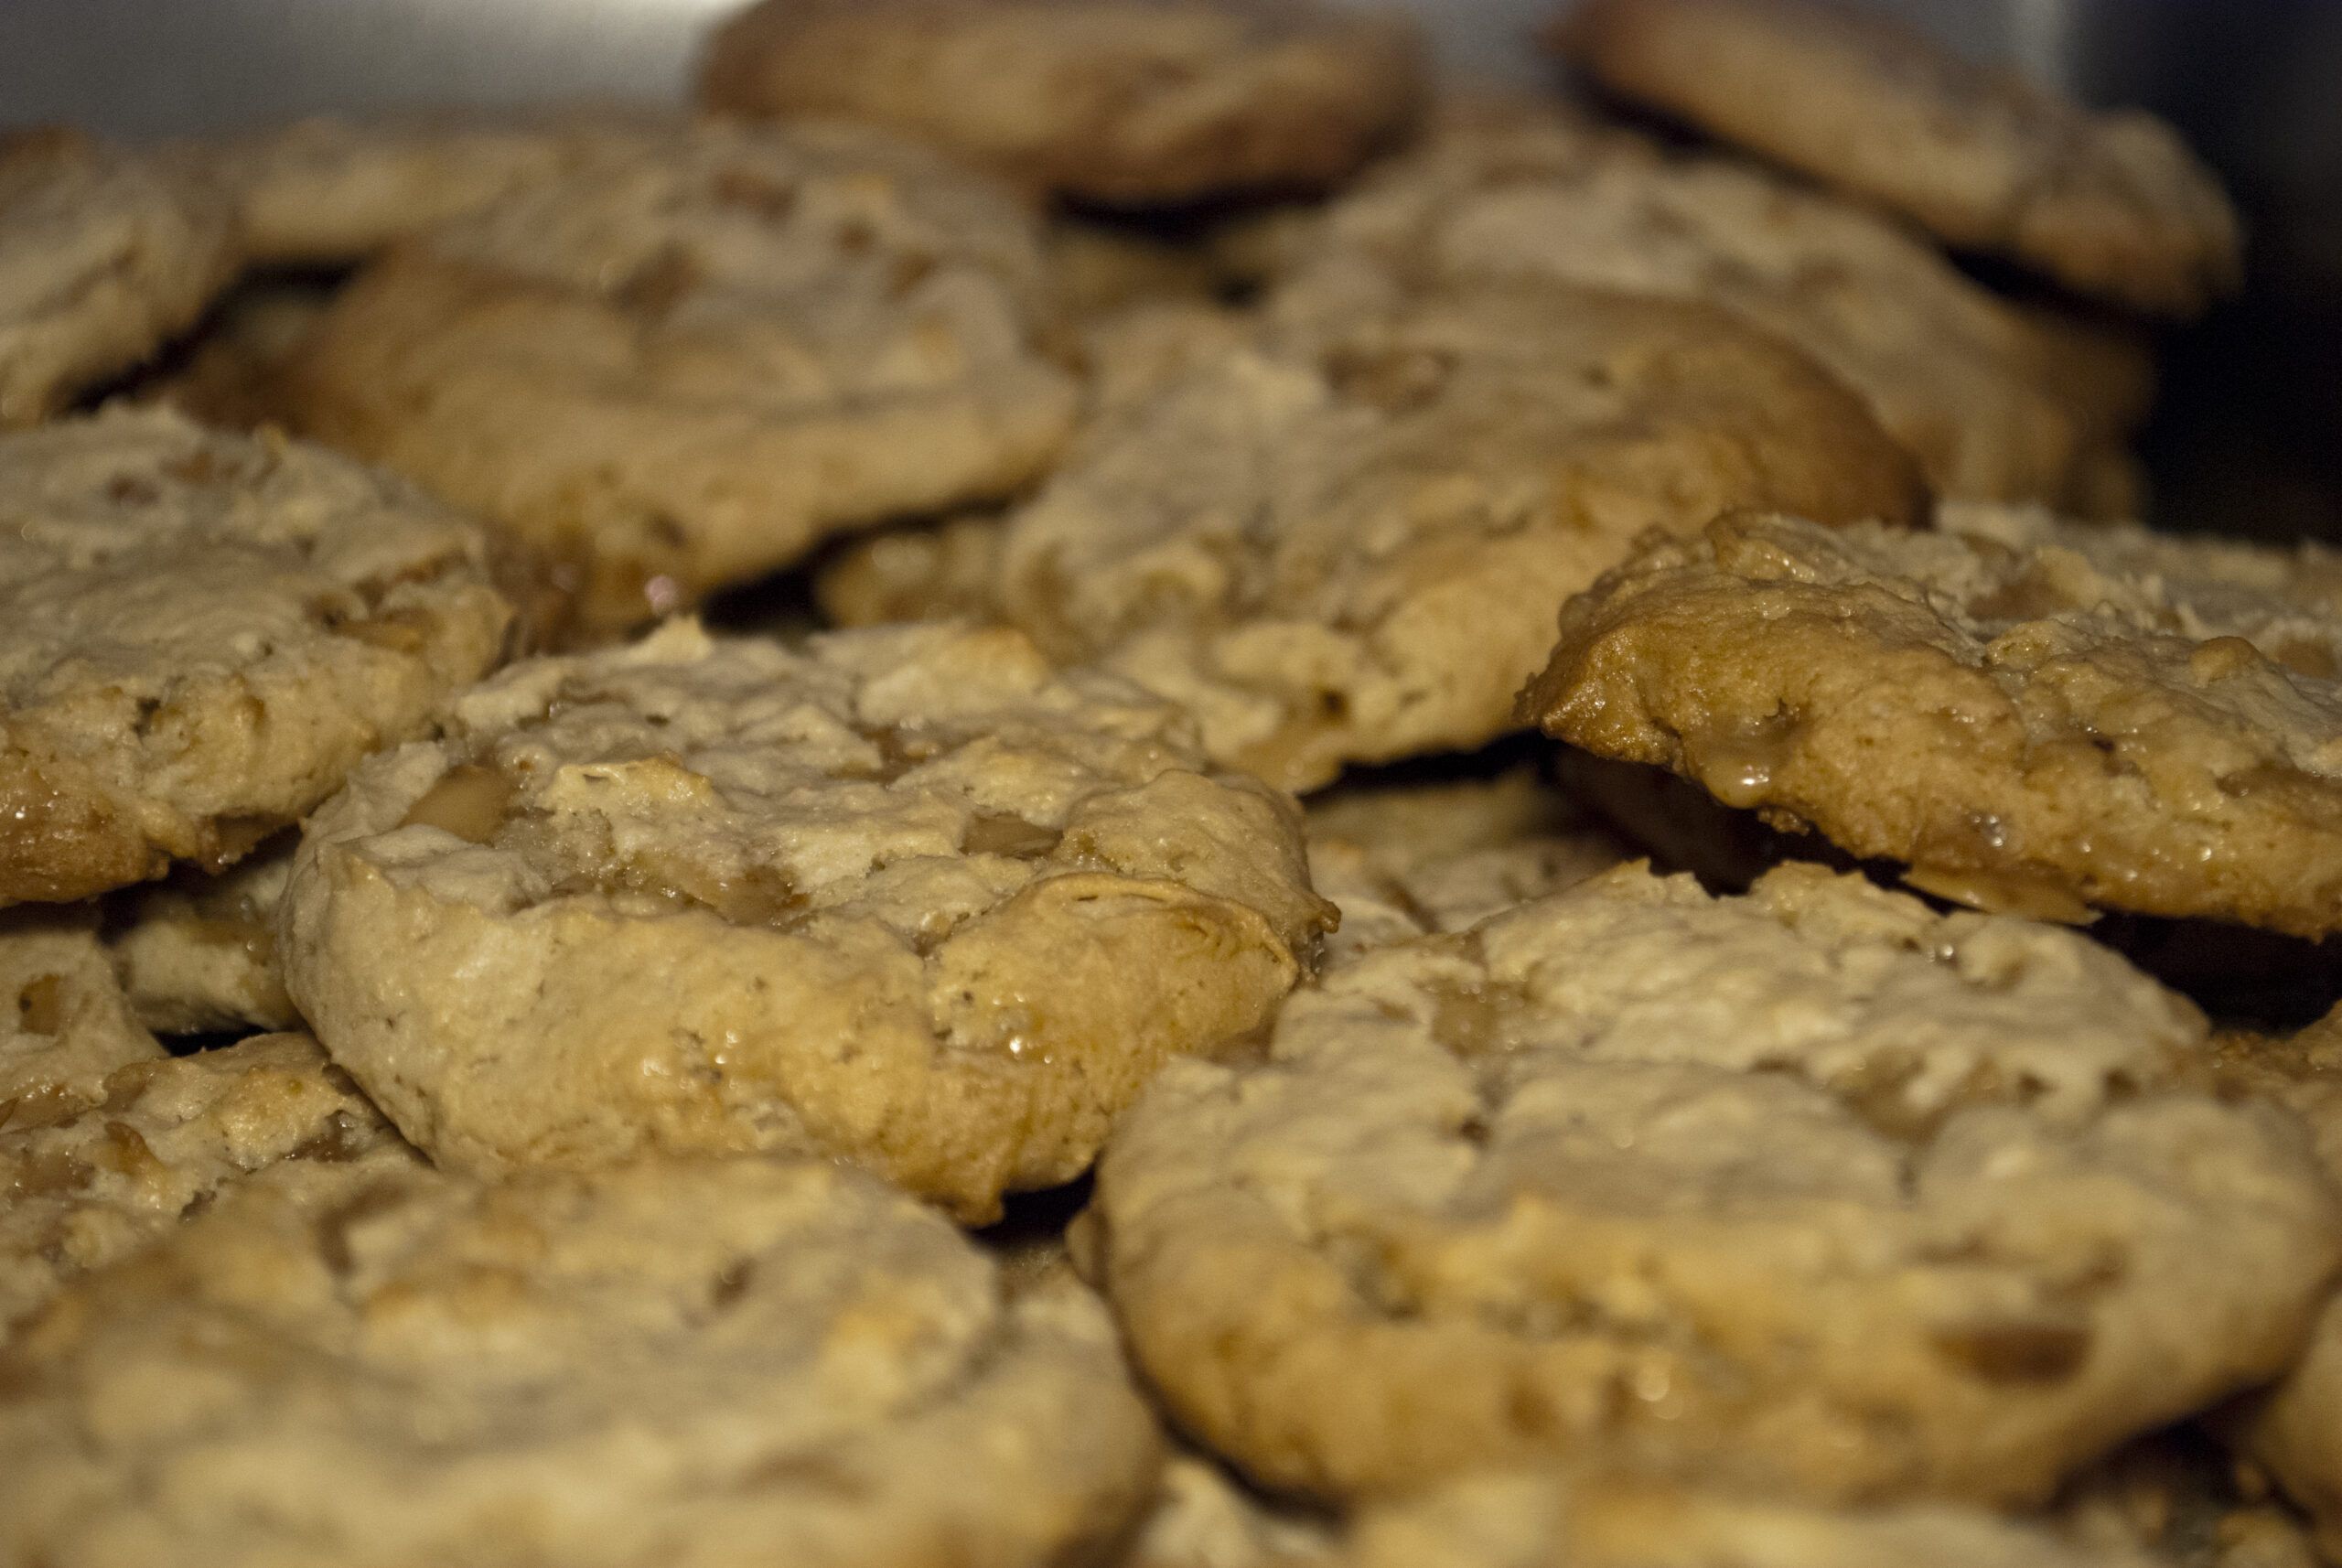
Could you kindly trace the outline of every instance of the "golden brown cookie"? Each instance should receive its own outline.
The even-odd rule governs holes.
[[[339,298],[290,371],[287,409],[305,431],[402,471],[571,564],[589,626],[621,628],[792,562],[830,533],[1004,496],[1026,483],[1057,454],[1074,416],[1074,383],[1037,349],[1047,300],[1037,220],[1002,189],[916,148],[856,126],[704,127],[599,136],[563,170],[379,262]]]
[[[1585,0],[1554,32],[1557,44],[1606,88],[1910,218],[1956,246],[2011,255],[2075,289],[2157,314],[2191,315],[2238,284],[2239,226],[2218,181],[2166,123],[2142,112],[2095,113],[2004,69],[1971,62],[1873,10],[1814,0]]]
[[[203,429],[169,412],[118,410],[0,436],[0,902],[65,901],[161,875],[176,859],[224,867],[329,795],[364,756],[419,733],[451,695],[492,668],[504,655],[513,608],[493,582],[484,530],[396,478],[272,434],[252,439]]]
[[[1552,665],[1524,696],[1522,713],[1555,736],[1599,755],[1673,768],[1733,806],[1760,808],[1780,825],[1807,825],[1853,855],[1900,861],[1914,886],[1961,902],[2080,920],[2092,904],[2154,914],[2225,918],[2310,937],[2342,928],[2342,560],[2314,545],[2289,552],[2225,541],[2156,536],[2136,527],[2067,523],[2037,511],[1950,508],[1939,533],[1827,529],[1789,518],[1748,514],[1719,520],[1701,538],[1648,540],[1634,559],[1567,608]]]
[[[2342,1233],[2304,1129],[2281,1108],[2206,1093],[2207,1028],[2196,1010],[2078,934],[2004,916],[1943,915],[1857,878],[1796,865],[1725,900],[1631,865],[1453,934],[1390,946],[1333,970],[1286,1003],[1260,1065],[1174,1064],[1121,1121],[1101,1166],[1095,1208],[1104,1284],[1140,1365],[1178,1423],[1265,1484],[1340,1498],[1383,1497],[1491,1464],[1654,1464],[1778,1498],[2045,1501],[2065,1474],[2111,1445],[2281,1369],[2318,1307]]]
[[[1110,676],[1053,671],[1020,633],[923,626],[833,635],[793,651],[675,622],[634,648],[517,665],[457,703],[443,736],[379,758],[312,819],[278,921],[288,989],[329,1049],[435,1161],[471,1172],[606,1165],[645,1151],[812,1150],[858,1159],[972,1220],[996,1218],[1002,1193],[1069,1182],[1089,1165],[1112,1116],[1170,1057],[1223,1051],[1262,1026],[1305,969],[1330,910],[1309,891],[1295,808],[1254,781],[1209,773],[1186,714]]]
[[[731,18],[714,37],[701,71],[701,102],[718,111],[766,117],[831,116],[881,124],[914,134],[1037,188],[1097,202],[1162,206],[1250,188],[1319,187],[1345,175],[1410,123],[1423,89],[1419,39],[1402,20],[1298,0],[764,0]]]
[[[1026,629],[1058,660],[1095,661],[1194,710],[1212,757],[1294,789],[1326,784],[1346,765],[1478,746],[1509,729],[1511,698],[1550,650],[1554,610],[1615,561],[1644,527],[1688,530],[1755,496],[1802,495],[1829,518],[1911,520],[1925,503],[1911,465],[1846,392],[1800,357],[1714,310],[1589,291],[1528,285],[1286,299],[1295,325],[1204,354],[1149,394],[1103,411],[1037,499],[1009,513],[996,544],[962,524],[940,552],[898,553],[824,597],[833,613],[958,596],[957,587],[922,595],[914,583],[923,558],[959,581],[989,570],[992,613]]]

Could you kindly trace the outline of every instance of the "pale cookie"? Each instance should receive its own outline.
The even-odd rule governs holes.
[[[231,201],[199,177],[67,131],[38,131],[0,137],[0,428],[34,424],[55,413],[84,388],[136,366],[195,320],[234,274],[240,260]]]
[[[71,914],[23,909],[0,916],[0,1136],[15,1125],[67,1113],[104,1097],[106,1079],[119,1068],[162,1058],[162,1047],[134,1016],[91,921]]]
[[[1340,312],[1340,320],[1213,354],[1154,394],[1101,413],[1038,497],[1009,516],[994,558],[995,611],[1065,661],[1093,660],[1194,710],[1213,758],[1298,791],[1328,782],[1345,765],[1475,747],[1509,730],[1511,699],[1551,647],[1552,614],[1653,525],[1687,531],[1755,495],[1804,495],[1832,518],[1910,520],[1923,505],[1910,465],[1842,390],[1800,358],[1712,310],[1583,291],[1525,285],[1442,292]]]
[[[394,1165],[415,1158],[347,1078],[306,1035],[279,1033],[177,1058],[155,1054],[109,1073],[98,1099],[22,1108],[0,1127],[0,1187],[10,1197],[0,1212],[0,1336],[76,1277],[154,1244],[242,1178],[286,1161],[337,1165],[365,1159]]]
[[[1047,299],[1037,220],[1002,189],[876,133],[846,127],[704,128],[598,138],[592,157],[378,262],[342,295],[288,372],[287,410],[304,430],[404,472],[572,565],[589,625],[623,628],[791,563],[829,533],[1005,496],[1033,478],[1058,453],[1074,417],[1073,381],[1038,351]]]
[[[0,1357],[0,1556],[72,1568],[461,1564],[468,1568],[905,1568],[945,1563],[1021,1568],[1089,1560],[1145,1502],[1158,1446],[1095,1299],[1069,1289],[1005,1299],[993,1266],[942,1218],[867,1177],[812,1160],[652,1164],[593,1176],[538,1172],[487,1188],[421,1167],[382,1174],[322,1204],[264,1181],[244,1186],[162,1244],[65,1294]]]
[[[1920,1495],[2006,1503],[2042,1499],[2080,1461],[2281,1369],[2315,1311],[2341,1242],[2337,1205],[2297,1121],[2274,1106],[2230,1106],[2184,1084],[2208,1054],[2201,1015],[2079,935],[2005,917],[1932,915],[1919,901],[1810,865],[1789,865],[1730,900],[1629,865],[1472,928],[1365,954],[1288,1001],[1258,1068],[1175,1063],[1118,1124],[1097,1182],[1104,1283],[1140,1365],[1178,1423],[1264,1484],[1341,1498],[1386,1495],[1489,1463],[1654,1463],[1771,1494],[1844,1500]]]
[[[1116,1563],[1116,1568],[1338,1568],[1339,1530],[1327,1517],[1271,1501],[1245,1489],[1215,1463],[1193,1454],[1175,1451],[1164,1467],[1159,1491],[1131,1547]]]
[[[2137,1551],[2165,1568],[2320,1568],[2321,1561],[2303,1520],[2268,1492],[2267,1485],[2218,1447],[2199,1428],[2182,1428],[2137,1441],[2092,1466],[2068,1486],[2050,1517],[2057,1530],[2068,1539],[2102,1549]]]
[[[2072,287],[2147,311],[2189,316],[2239,282],[2238,222],[2217,179],[2166,123],[2143,112],[2094,113],[2030,82],[2014,70],[1971,62],[1872,9],[1806,0],[1585,0],[1555,32],[1555,42],[1606,88],[1912,219],[1955,246],[2007,254]]]
[[[487,539],[477,526],[394,479],[304,444],[209,432],[170,413],[114,411],[0,437],[0,902],[69,900],[161,875],[175,858],[223,866],[327,797],[363,756],[418,733],[447,698],[500,660],[512,620],[511,606],[491,582]]]
[[[1700,539],[1649,539],[1634,559],[1567,608],[1552,665],[1523,697],[1523,715],[1595,754],[1674,768],[1733,806],[1761,808],[1777,825],[1808,825],[1852,854],[1902,862],[1914,886],[1966,903],[2077,920],[2094,904],[2158,915],[2215,917],[2313,937],[2342,927],[2342,555],[2305,544],[2294,552],[2057,521],[2041,512],[1962,508],[1936,534],[1827,528],[1755,513],[1718,520]]]
[[[1411,123],[1423,91],[1423,65],[1416,32],[1393,15],[1355,15],[1309,0],[764,0],[730,19],[714,36],[701,70],[701,102],[722,112],[765,116],[831,115],[888,125],[940,145],[1035,188],[1100,203],[1165,206],[1251,188],[1321,187],[1347,174]]]
[[[2061,501],[2091,484],[2141,412],[2151,372],[2138,346],[2034,317],[1993,295],[1893,222],[1729,159],[1669,153],[1632,134],[1547,113],[1477,113],[1466,104],[1418,149],[1380,166],[1339,199],[1297,248],[1310,271],[1356,256],[1419,279],[1534,278],[1710,302],[1779,336],[1819,360],[1866,402],[1880,423],[1922,461],[1934,486],[1955,498]]]
[[[2044,1528],[2007,1520],[1980,1509],[1932,1505],[1833,1510],[1598,1471],[1581,1477],[1517,1473],[1474,1477],[1364,1511],[1341,1568],[2158,1568],[2149,1558],[2121,1547],[2076,1544]]]
[[[2243,1452],[2261,1462],[2316,1521],[2321,1542],[2329,1553],[2342,1550],[2342,1298],[2329,1303],[2297,1362],[2266,1395],[2245,1403],[2226,1423],[2227,1434]],[[2329,1172],[2342,1181],[2342,1007],[2315,1025],[2287,1038],[2231,1037],[2223,1042],[2222,1076],[2230,1091],[2275,1098],[2309,1122]]]
[[[1397,940],[1464,929],[1521,902],[1560,892],[1630,857],[1625,843],[1593,822],[1574,802],[1523,768],[1489,779],[1428,784],[1361,784],[1340,787],[1310,801],[1306,821],[1313,885],[1341,911],[1342,923],[1327,945],[1328,965]]]
[[[832,636],[794,653],[764,642],[714,640],[685,620],[624,651],[521,664],[460,700],[442,739],[380,758],[311,821],[279,921],[280,951],[291,993],[335,1056],[436,1161],[467,1171],[607,1164],[642,1151],[816,1150],[857,1158],[970,1219],[994,1218],[1002,1193],[1069,1182],[1090,1164],[1112,1117],[1168,1058],[1220,1049],[1260,1027],[1301,973],[1330,910],[1309,891],[1293,806],[1251,780],[1208,774],[1186,715],[1122,682],[1085,671],[1056,675],[1021,634],[927,626]]]
[[[193,1035],[250,1028],[295,1029],[304,1026],[285,990],[275,959],[274,920],[290,871],[295,838],[286,834],[217,876],[185,867],[159,884],[125,891],[109,901],[104,936],[134,1016],[147,1028],[165,1035]]]

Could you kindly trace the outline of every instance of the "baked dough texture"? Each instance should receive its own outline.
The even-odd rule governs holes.
[[[1802,864],[1775,870],[1737,899],[1629,865],[1470,929],[1366,953],[1290,1000],[1257,1067],[1176,1064],[1123,1118],[1101,1164],[1096,1201],[1103,1280],[1137,1361],[1177,1422],[1266,1485],[1348,1499],[1387,1496],[1493,1464],[1626,1465],[1694,1473],[1706,1484],[1833,1503],[1924,1497],[2004,1504],[2041,1501],[2081,1462],[2283,1367],[2317,1307],[2337,1251],[2336,1203],[2298,1121],[2265,1102],[2227,1103],[2198,1087],[2209,1055],[2202,1015],[2081,936],[2007,917],[1933,914],[1918,900]]]
[[[2094,113],[2031,83],[2013,70],[1971,63],[1893,20],[1852,6],[1808,0],[1585,0],[1555,32],[1556,43],[1606,87],[1913,220],[1953,245],[2012,256],[2075,289],[2147,312],[2189,316],[2239,283],[2240,242],[2237,220],[2217,179],[2166,123],[2143,112]]]
[[[2342,557],[2314,544],[2287,550],[2061,521],[2037,510],[1948,508],[1940,532],[1832,530],[1789,518],[1747,514],[1718,520],[1698,539],[1649,539],[1635,558],[1565,610],[1552,663],[1524,697],[1522,712],[1553,735],[1604,756],[1672,767],[1733,806],[1761,808],[1779,824],[1807,824],[1854,855],[1902,862],[1913,885],[1962,902],[2079,920],[2096,905],[2160,915],[2219,918],[2310,937],[2342,929]]]
[[[1001,188],[873,130],[808,124],[778,129],[709,125],[596,136],[564,171],[385,256],[338,299],[287,372],[286,410],[306,432],[412,476],[564,564],[588,628],[622,628],[792,563],[829,533],[1006,496],[1035,478],[1058,453],[1074,419],[1074,381],[1039,352],[1049,307],[1037,220]]]
[[[714,640],[684,620],[625,650],[521,663],[459,701],[444,736],[377,759],[311,821],[279,918],[278,947],[291,993],[337,1058],[437,1163],[475,1173],[610,1164],[643,1151],[813,1150],[856,1158],[969,1220],[995,1218],[1002,1192],[1065,1183],[1088,1166],[1112,1116],[1170,1057],[1222,1050],[1259,1028],[1308,964],[1331,910],[1308,889],[1295,808],[1252,780],[1209,773],[1185,714],[1120,682],[1088,672],[1055,673],[1020,633],[933,625],[833,635],[793,653],[766,642]]]
[[[295,835],[283,834],[241,863],[215,876],[187,867],[162,882],[117,894],[110,902],[104,918],[104,936],[133,1012],[145,1026],[161,1035],[180,1036],[236,1032],[243,1029],[288,1030],[305,1026],[284,985],[274,952],[275,913],[289,875]]]
[[[944,1563],[1031,1568],[1087,1559],[1136,1514],[1154,1479],[1157,1441],[1095,1299],[1070,1289],[1005,1299],[993,1266],[941,1218],[872,1179],[813,1160],[663,1163],[593,1175],[536,1173],[488,1187],[419,1167],[354,1166],[337,1187],[250,1182],[161,1244],[64,1294],[0,1356],[11,1394],[0,1413],[0,1553],[70,1568],[188,1568],[213,1564],[619,1568],[916,1568]]]
[[[224,192],[194,175],[70,130],[38,130],[0,136],[0,431],[49,418],[87,387],[133,368],[196,320],[240,264],[232,204]]]
[[[993,610],[1064,661],[1092,660],[1195,711],[1213,757],[1297,791],[1327,784],[1347,765],[1475,747],[1509,730],[1512,697],[1550,650],[1553,613],[1653,525],[1687,532],[1756,495],[1801,495],[1829,518],[1910,520],[1925,503],[1911,466],[1846,392],[1800,357],[1709,308],[1542,285],[1475,286],[1420,295],[1348,284],[1340,295],[1287,296],[1255,340],[1206,352],[1151,393],[1103,410],[1041,493],[1008,516],[996,543],[960,536],[930,557],[954,583],[988,573]],[[833,611],[901,603],[919,561],[895,558],[884,591],[863,586],[824,596]]]
[[[504,656],[513,609],[492,582],[488,537],[478,526],[392,478],[274,435],[248,438],[203,429],[169,412],[118,410],[0,436],[0,902],[65,901],[161,875],[176,858],[220,868],[325,799],[363,756],[419,733],[451,695],[491,669]]]
[[[1710,303],[1772,333],[1812,356],[1862,397],[1882,425],[1919,459],[1939,491],[1961,499],[2076,503],[2106,485],[2106,470],[2151,400],[2153,364],[2138,343],[2015,306],[1973,282],[1896,223],[1733,159],[1667,151],[1638,134],[1551,109],[1464,102],[1454,106],[1420,146],[1374,170],[1333,202],[1321,222],[1296,226],[1289,243],[1304,274],[1363,260],[1420,280],[1532,278]]]
[[[1039,189],[1117,205],[1169,205],[1252,189],[1318,188],[1346,175],[1412,123],[1425,86],[1421,44],[1411,26],[1392,15],[1359,15],[1309,0],[764,0],[732,17],[713,38],[700,74],[701,101],[719,112],[767,116],[832,115],[887,125],[929,141]]]

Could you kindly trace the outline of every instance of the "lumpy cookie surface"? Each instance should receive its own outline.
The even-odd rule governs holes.
[[[2313,937],[2342,926],[2342,560],[2314,545],[2292,551],[2064,522],[2035,510],[1950,508],[1939,533],[1832,529],[1756,514],[1722,519],[1692,541],[1656,541],[1566,610],[1552,663],[1525,696],[1523,710],[1554,735],[1605,756],[1673,767],[1726,801],[1807,824],[1853,854],[1903,862],[1914,885],[1961,901],[2078,920],[2092,904],[2162,915],[2215,917]]]
[[[1095,1552],[1139,1509],[1153,1480],[1156,1441],[1095,1301],[1071,1289],[1005,1298],[994,1267],[942,1219],[877,1182],[820,1162],[754,1160],[661,1164],[586,1176],[541,1173],[487,1187],[416,1167],[357,1172],[338,1191],[295,1193],[263,1179],[237,1191],[157,1247],[67,1292],[5,1351],[8,1395],[0,1404],[0,1538],[13,1557],[70,1565],[292,1564],[677,1565],[1052,1564]]]
[[[1350,15],[1305,0],[766,0],[736,16],[715,34],[701,73],[702,102],[722,112],[779,116],[831,115],[892,125],[1043,189],[1106,203],[1168,205],[1256,188],[1316,188],[1345,175],[1409,123],[1423,91],[1419,41],[1403,21]]]
[[[1650,525],[1689,530],[1749,494],[1805,494],[1832,517],[1908,517],[1923,503],[1916,475],[1851,397],[1801,358],[1704,308],[1531,285],[1402,295],[1381,290],[1290,302],[1291,325],[1198,354],[1157,387],[1102,413],[1039,495],[1007,516],[995,541],[931,556],[952,577],[989,575],[994,613],[1029,630],[1056,658],[1095,661],[1196,711],[1213,757],[1296,790],[1327,783],[1343,766],[1476,746],[1509,730],[1510,699],[1551,646],[1551,616]],[[899,581],[885,591],[830,596],[841,607],[900,600]]]
[[[63,901],[160,875],[175,858],[223,866],[329,795],[362,756],[415,735],[445,701],[502,658],[513,611],[492,582],[487,539],[479,527],[398,481],[305,444],[208,431],[169,413],[114,411],[0,437],[0,902]]]
[[[2282,1367],[2316,1306],[2333,1255],[2333,1198],[2296,1121],[2265,1103],[2227,1104],[2196,1088],[2208,1051],[2201,1015],[2079,936],[2006,917],[1935,916],[1917,900],[1810,866],[1791,866],[1731,900],[1628,866],[1455,934],[1385,948],[1333,971],[1284,1006],[1261,1066],[1175,1065],[1118,1124],[1098,1179],[1102,1279],[1139,1362],[1178,1421],[1268,1485],[1355,1499],[1504,1462],[1652,1464],[1778,1497],[2039,1501],[2080,1461]]]
[[[1309,961],[1327,909],[1309,890],[1293,806],[1252,781],[1209,774],[1184,714],[1115,680],[1051,671],[1020,633],[929,626],[835,635],[798,654],[676,624],[630,650],[521,664],[459,702],[445,739],[382,757],[312,822],[284,907],[278,937],[290,991],[336,1056],[437,1161],[470,1170],[607,1163],[642,1150],[814,1149],[857,1157],[968,1217],[991,1218],[1003,1190],[1057,1185],[1084,1169],[1117,1108],[1170,1056],[1220,1048],[1258,1026]]]
[[[50,417],[83,389],[137,365],[196,319],[235,272],[241,259],[231,202],[224,192],[200,177],[66,130],[0,134],[0,430]]]
[[[2240,267],[2238,221],[2217,181],[2168,124],[2144,112],[2093,113],[2007,70],[1970,62],[1889,19],[1817,0],[1590,0],[1556,30],[1557,40],[1606,86],[1909,217],[1953,244],[2012,255],[2074,288],[2143,310],[2187,316],[2236,285]]]
[[[528,183],[483,210],[430,231],[376,263],[333,306],[287,374],[287,408],[308,432],[404,472],[568,563],[590,626],[622,628],[792,562],[829,532],[1002,497],[1026,482],[1058,452],[1073,417],[1073,384],[1037,347],[1048,307],[1037,220],[1004,190],[916,147],[856,126],[698,126],[599,134],[554,177]]]

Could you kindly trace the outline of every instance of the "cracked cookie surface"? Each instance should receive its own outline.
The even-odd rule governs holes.
[[[1005,1296],[994,1266],[942,1218],[870,1178],[817,1161],[747,1159],[656,1164],[591,1175],[535,1172],[488,1187],[420,1167],[353,1167],[338,1190],[296,1190],[263,1178],[238,1189],[158,1246],[66,1292],[0,1355],[9,1392],[0,1415],[0,1543],[17,1560],[127,1566],[465,1563],[496,1568],[558,1561],[586,1568],[726,1568],[782,1562],[817,1568],[977,1563],[1015,1568],[1080,1560],[1119,1531],[1145,1501],[1158,1459],[1153,1425],[1121,1367],[1102,1309],[1075,1289]]]
[[[485,210],[435,230],[374,264],[336,302],[286,373],[287,408],[306,432],[406,473],[566,563],[589,627],[620,629],[792,562],[829,533],[1008,495],[1054,457],[1074,417],[1074,384],[1037,348],[1048,305],[1038,220],[1002,188],[881,134],[846,125],[702,126],[599,134],[555,177],[529,183]]]
[[[2342,928],[2342,557],[2314,545],[2293,551],[2065,522],[2034,510],[1955,507],[1934,534],[1827,529],[1792,519],[1753,515],[1722,518],[1696,540],[1648,540],[1636,557],[1566,608],[1552,665],[1523,697],[1523,713],[1553,735],[1604,756],[1672,767],[1726,802],[1808,825],[1853,854],[1902,862],[1914,886],[1962,902],[2079,920],[2091,904],[2160,915],[2214,917],[2312,937]]]
[[[1559,44],[1607,88],[1910,218],[1954,245],[2010,255],[2071,287],[2143,310],[2190,316],[2239,282],[2240,239],[2236,217],[2216,178],[2165,122],[2143,112],[2093,113],[2006,70],[1971,62],[1888,18],[1813,0],[1587,0],[1555,33]]]
[[[1103,203],[1170,205],[1249,189],[1317,187],[1345,175],[1410,123],[1423,91],[1420,45],[1411,27],[1389,16],[1357,16],[1305,0],[767,0],[733,17],[714,37],[701,71],[701,101],[720,112],[777,116],[829,115],[890,125],[1042,189]]]
[[[0,901],[65,901],[161,875],[175,859],[222,867],[328,796],[363,756],[417,734],[449,696],[503,657],[513,609],[492,582],[488,539],[480,527],[399,481],[306,444],[208,431],[169,413],[114,411],[0,437]]]
[[[312,820],[280,917],[279,943],[290,991],[335,1056],[436,1161],[473,1171],[608,1163],[641,1150],[813,1149],[856,1157],[967,1218],[991,1219],[1003,1192],[1069,1181],[1089,1164],[1111,1116],[1167,1058],[1219,1049],[1256,1029],[1308,963],[1329,909],[1309,891],[1295,808],[1252,780],[1209,773],[1185,714],[1121,682],[1087,672],[1055,673],[1021,633],[930,626],[832,635],[794,652],[676,623],[627,650],[520,664],[457,703],[444,738],[381,757]]]
[[[1802,865],[1774,871],[1737,899],[1628,866],[1469,929],[1367,953],[1288,1001],[1258,1067],[1174,1064],[1121,1121],[1101,1166],[1096,1202],[1104,1286],[1143,1369],[1177,1420],[1265,1484],[1342,1498],[1386,1495],[1473,1468],[1519,1460],[1693,1466],[1705,1480],[1833,1501],[1923,1496],[2005,1503],[2045,1500],[2068,1468],[2282,1367],[2315,1309],[2334,1255],[2335,1201],[2296,1120],[2268,1104],[2227,1104],[2197,1088],[2208,1051],[2201,1015],[2078,935],[2004,917],[1935,915],[1918,900]]]

